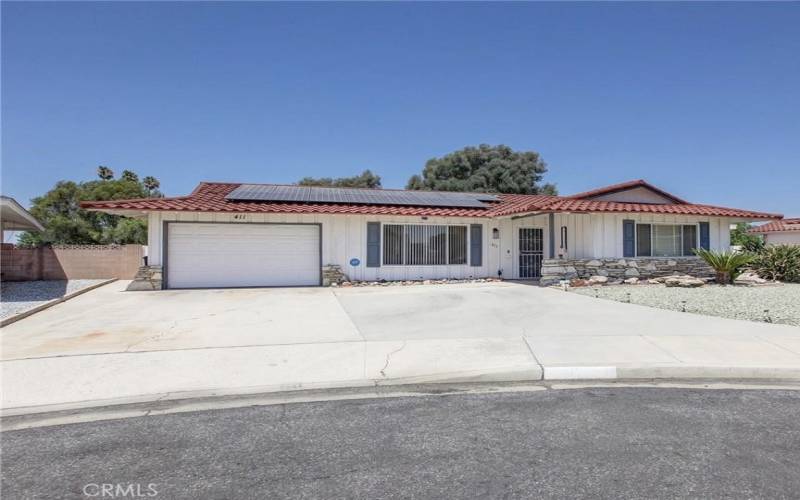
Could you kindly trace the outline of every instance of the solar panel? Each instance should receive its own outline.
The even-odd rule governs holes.
[[[380,189],[361,189],[249,184],[242,184],[226,196],[226,200],[321,203],[426,206],[487,208],[486,202],[498,201],[498,196],[480,193],[384,190]]]

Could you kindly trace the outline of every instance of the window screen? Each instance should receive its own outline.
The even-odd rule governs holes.
[[[385,224],[383,232],[383,265],[406,265],[413,266],[459,264],[466,264],[467,258],[467,226],[422,225]]]

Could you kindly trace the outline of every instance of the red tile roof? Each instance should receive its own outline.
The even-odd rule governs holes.
[[[800,231],[800,218],[788,218],[778,221],[776,221],[752,228],[747,232],[752,233],[782,232],[783,231]]]
[[[649,183],[642,179],[640,179],[611,185],[576,194],[568,196],[571,198],[586,199],[627,190],[634,188],[641,187],[648,189],[656,193],[677,203],[688,204],[688,202]]]
[[[323,203],[229,201],[224,197],[241,183],[225,183],[201,182],[190,195],[179,197],[126,200],[86,201],[81,203],[82,208],[104,211],[171,211],[226,212],[293,213],[396,215],[425,216],[490,217],[538,212],[565,212],[588,213],[596,212],[651,213],[734,217],[749,219],[780,219],[782,215],[729,208],[692,204],[644,204],[586,200],[560,196],[505,194],[499,195],[500,201],[483,208],[412,206]]]

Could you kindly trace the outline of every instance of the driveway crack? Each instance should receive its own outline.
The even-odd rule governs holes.
[[[407,341],[404,340],[402,344],[399,348],[387,353],[384,366],[380,371],[380,373],[385,379],[386,375],[385,371],[390,364],[391,356],[403,350],[407,346]]]

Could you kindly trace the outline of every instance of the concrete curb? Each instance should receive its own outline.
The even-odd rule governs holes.
[[[800,391],[800,381],[791,382],[761,379],[755,382],[738,379],[721,382],[707,379],[672,379],[665,381],[643,379],[639,380],[569,381],[550,383],[542,381],[497,383],[477,382],[412,384],[379,386],[367,385],[357,387],[353,386],[261,392],[256,388],[222,394],[218,391],[199,391],[159,395],[159,397],[122,398],[99,405],[78,408],[73,405],[50,405],[46,407],[37,407],[34,413],[7,414],[0,418],[0,430],[9,431],[49,426],[102,421],[200,411],[210,411],[236,408],[329,401],[468,395],[579,389],[599,387],[712,390],[779,390]]]
[[[626,365],[622,366],[543,366],[544,373],[543,380],[548,381],[581,380],[631,380],[708,379],[780,380],[795,381],[800,380],[800,366],[736,366],[714,365],[701,366],[681,365]]]
[[[255,395],[280,397],[290,393],[316,393],[323,392],[372,389],[377,390],[397,390],[404,387],[424,385],[445,387],[449,384],[504,384],[525,383],[529,384],[587,382],[621,382],[720,381],[738,380],[759,382],[800,383],[800,367],[669,366],[544,366],[533,370],[530,366],[510,367],[492,372],[471,371],[381,379],[367,379],[227,388],[147,394],[129,397],[80,401],[36,406],[0,408],[0,420],[34,415],[66,412],[73,414],[105,407],[125,407],[134,406],[151,409],[159,406],[212,398],[247,398]]]
[[[41,311],[85,293],[118,280],[117,278],[112,278],[93,285],[88,286],[42,304],[33,308],[4,319],[0,321],[0,328],[16,322]]]

